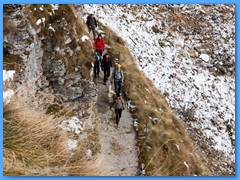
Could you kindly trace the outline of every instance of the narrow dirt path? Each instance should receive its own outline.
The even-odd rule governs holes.
[[[98,124],[99,136],[101,147],[101,155],[104,155],[106,161],[110,166],[111,174],[114,176],[133,176],[137,175],[138,167],[138,159],[136,146],[135,133],[133,127],[132,128],[133,122],[130,112],[125,108],[122,114],[118,128],[116,128],[114,107],[111,110],[108,101],[108,86],[110,82],[108,80],[107,85],[103,85],[103,72],[100,72],[100,77],[95,80],[98,92],[98,97],[96,105],[97,107]]]

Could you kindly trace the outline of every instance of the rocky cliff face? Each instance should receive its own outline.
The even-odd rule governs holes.
[[[11,85],[14,89],[22,88],[27,89],[27,94],[23,95],[29,97],[36,107],[42,107],[46,113],[58,115],[58,111],[70,112],[78,117],[85,124],[89,125],[90,130],[92,127],[92,120],[94,116],[93,105],[96,101],[96,89],[94,84],[90,78],[92,51],[90,41],[85,42],[81,41],[81,37],[85,30],[81,21],[77,19],[71,6],[65,5],[56,6],[54,5],[4,5],[4,69],[9,70],[16,70],[14,81]]]

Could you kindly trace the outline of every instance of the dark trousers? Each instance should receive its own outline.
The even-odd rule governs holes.
[[[119,81],[120,80],[116,81],[115,79],[114,83],[115,91],[116,95],[117,93],[121,93],[122,85],[122,81],[121,80]]]
[[[95,26],[91,27],[93,26],[89,26],[88,29],[90,34],[91,30],[93,33],[93,39],[97,38],[96,37],[96,33],[97,33],[95,29]]]
[[[110,67],[108,68],[104,68],[104,82],[105,84],[110,75]]]
[[[121,117],[122,111],[122,109],[115,109],[116,119],[116,124],[118,125]]]
[[[99,78],[99,73],[100,69],[99,65],[94,65],[94,77],[98,76]]]
[[[96,50],[96,53],[97,51],[102,58],[102,56],[103,50]]]

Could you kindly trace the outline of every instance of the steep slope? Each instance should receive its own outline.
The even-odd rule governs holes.
[[[139,67],[151,80],[158,89],[162,92],[170,106],[184,122],[192,138],[195,142],[197,147],[203,154],[205,163],[211,170],[214,175],[233,175],[235,172],[235,124],[234,116],[235,112],[235,91],[234,67],[235,65],[234,50],[235,28],[234,5],[152,5],[148,4],[144,5],[93,5],[84,5],[80,7],[84,17],[88,13],[93,13],[103,24],[108,26],[125,40]],[[123,56],[125,50],[119,49],[119,53]]]

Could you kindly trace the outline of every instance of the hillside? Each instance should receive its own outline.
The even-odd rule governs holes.
[[[214,62],[218,62],[215,54],[209,54],[200,48],[192,53],[196,55],[197,67],[189,62],[196,60],[189,53],[190,45],[181,39],[183,31],[186,41],[189,32],[180,29],[173,23],[169,26],[159,25],[152,26],[150,15],[154,15],[162,21],[167,17],[173,22],[178,18],[183,16],[182,10],[188,12],[192,8],[201,12],[203,17],[213,9],[223,8],[216,15],[233,12],[233,6],[206,6],[207,10],[203,12],[201,6],[192,7],[184,6],[167,6],[84,5],[54,5],[4,5],[4,71],[4,145],[4,175],[86,175],[91,176],[114,175],[121,176],[146,175],[150,176],[215,175],[234,175],[235,171],[234,146],[235,129],[233,113],[234,105],[234,100],[220,91],[219,96],[228,103],[224,103],[229,123],[225,117],[214,126],[206,126],[210,123],[202,123],[203,118],[208,121],[211,114],[204,115],[205,104],[216,109],[219,103],[217,98],[211,94],[215,101],[208,100],[207,103],[196,96],[199,100],[194,112],[187,107],[186,101],[177,99],[174,92],[182,92],[182,88],[191,87],[193,94],[198,94],[203,91],[193,90],[193,86],[202,90],[202,81],[194,82],[197,77],[192,78],[192,84],[184,79],[191,76],[184,77],[178,69],[184,68],[185,74],[192,73],[191,66],[196,74],[202,73],[210,78],[214,75],[214,83],[218,92],[220,87],[234,95],[234,41],[234,28],[230,26],[225,37],[230,39],[225,48],[230,54],[231,63],[221,62],[215,69],[205,68]],[[125,74],[124,91],[129,93],[131,100],[131,107],[123,112],[119,130],[114,128],[114,111],[109,109],[107,101],[108,87],[101,83],[102,73],[97,80],[92,78],[93,41],[84,22],[88,13],[94,13],[98,21],[98,31],[102,33],[107,45],[107,51],[113,59],[119,59]],[[224,148],[219,152],[215,136],[221,139]],[[234,23],[233,15],[224,16],[228,21],[219,21],[219,25],[224,22]],[[178,84],[172,85],[170,80],[177,79],[182,80],[183,87]],[[218,58],[222,59],[224,49],[219,49]],[[214,128],[221,128],[222,135],[216,131],[210,131]],[[215,134],[210,141],[207,132]],[[147,52],[143,52],[142,46],[148,46]],[[175,75],[170,71],[170,67],[175,67]],[[185,60],[180,63],[179,61],[184,54]],[[222,80],[230,85],[228,90]],[[205,100],[210,96],[205,90]],[[186,109],[180,111],[179,107],[184,105]],[[166,89],[161,89],[160,85],[165,84]],[[169,12],[174,12],[174,16],[169,17]],[[140,12],[141,17],[136,16],[135,12]],[[139,45],[138,39],[145,39]],[[190,94],[188,98],[195,100]],[[207,127],[199,130],[199,126]],[[208,88],[213,82],[209,81]],[[182,20],[181,29],[185,21]],[[154,59],[160,55],[161,59]],[[203,40],[199,39],[200,46]],[[158,14],[160,8],[162,14]]]
[[[204,155],[205,162],[215,175],[226,175],[234,173],[235,155],[235,17],[234,15],[235,9],[234,5],[136,5],[85,5],[81,7],[84,18],[86,13],[93,13],[103,24],[108,26],[124,40],[133,55],[138,66],[144,73],[162,93],[165,97],[169,105],[185,124],[188,131],[198,148]]]

